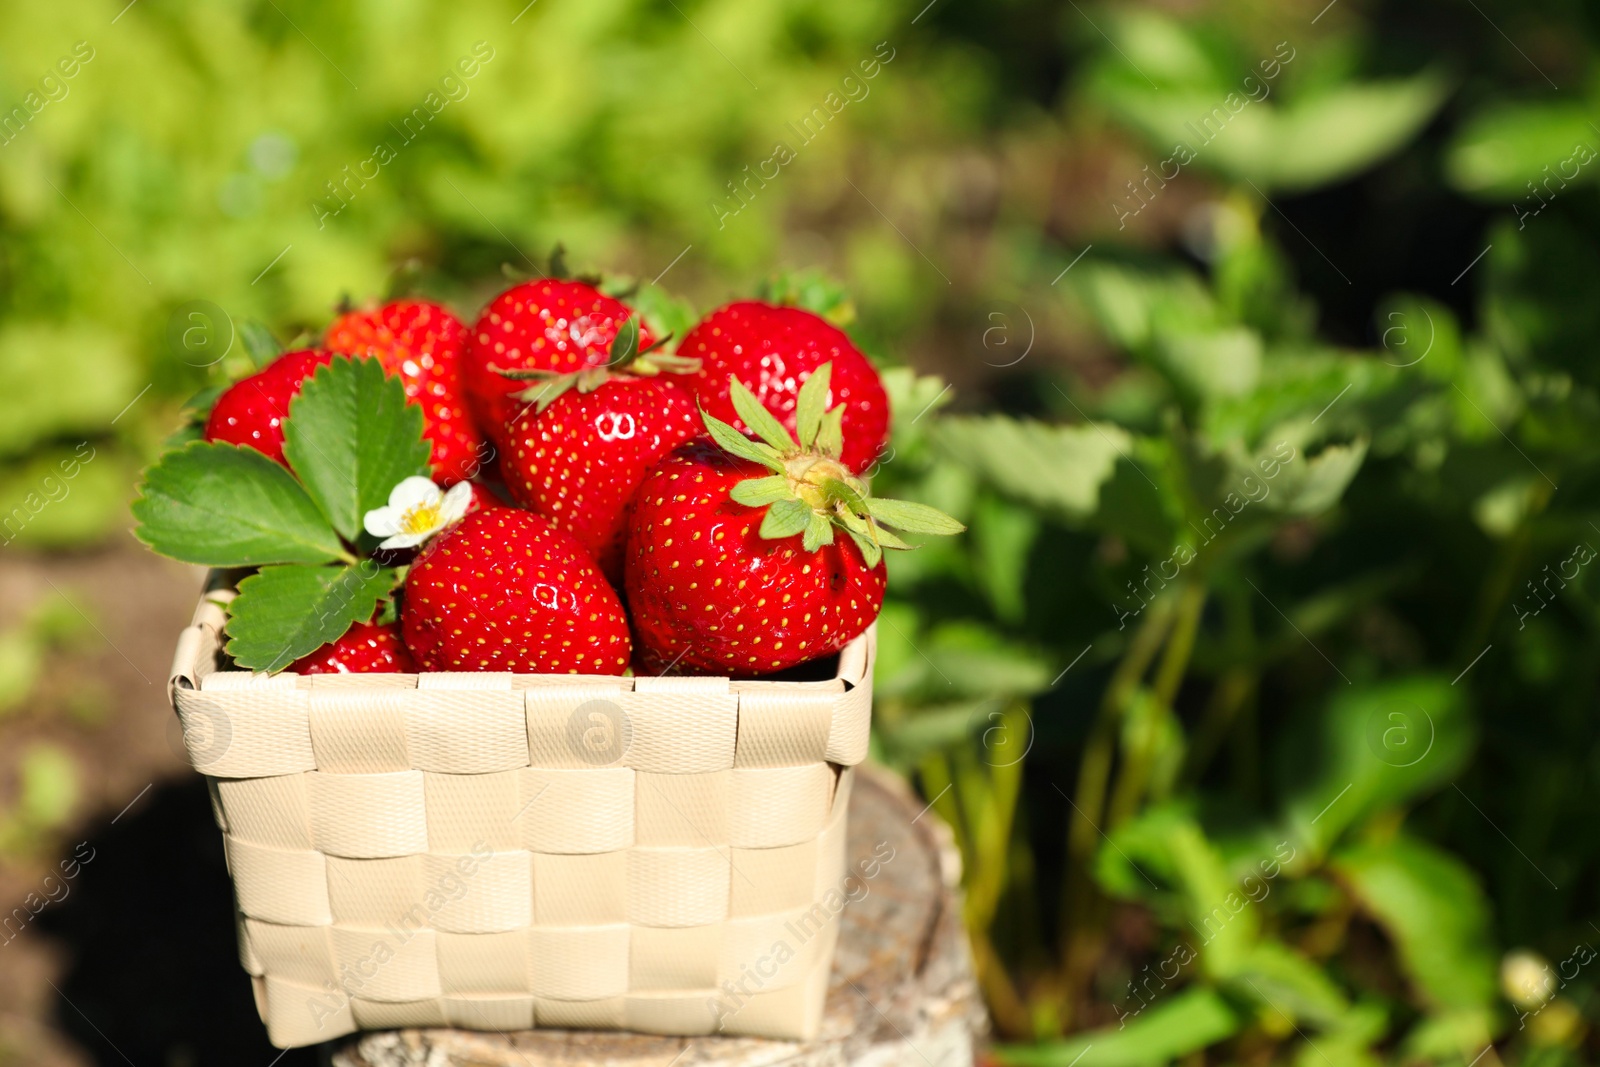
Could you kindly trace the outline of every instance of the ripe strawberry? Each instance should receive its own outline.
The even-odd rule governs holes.
[[[478,511],[493,508],[503,508],[509,506],[487,486],[480,483],[474,482],[471,487],[471,496],[464,515],[470,515]]]
[[[889,524],[911,532],[951,534],[963,528],[951,518],[923,505],[870,498],[864,485],[840,463],[842,406],[823,412],[832,367],[823,363],[798,395],[799,446],[746,387],[736,381],[730,387],[731,404],[763,440],[754,442],[707,412],[703,419],[720,451],[703,442],[688,443],[657,466],[640,486],[633,505],[626,554],[626,589],[645,666],[660,670],[677,663],[691,670],[746,676],[772,673],[837,651],[871,625],[881,607],[885,584],[882,549],[910,547],[883,527]]]
[[[833,390],[827,406],[845,405],[843,462],[854,475],[864,472],[880,453],[888,439],[889,403],[877,372],[843,332],[808,310],[743,300],[714,311],[690,331],[678,348],[679,355],[701,359],[701,369],[692,384],[703,410],[747,433],[751,428],[739,418],[730,397],[728,382],[734,378],[745,384],[790,433],[796,432],[796,407],[800,389],[823,363],[833,363]]]
[[[526,387],[499,374],[494,368],[513,370],[540,370],[566,374],[606,364],[620,324],[633,314],[630,308],[583,282],[546,279],[518,284],[491,301],[473,328],[465,359],[463,377],[469,407],[484,433],[498,444],[504,442],[506,424],[525,405],[510,397]],[[640,328],[639,348],[648,349],[654,341],[647,328]]]
[[[698,367],[694,361],[635,349],[637,329],[626,323],[613,346],[613,366],[553,377],[538,371],[513,372],[516,377],[550,379],[517,396],[534,402],[509,422],[502,471],[513,498],[573,535],[597,561],[609,579],[620,586],[627,509],[641,480],[658,461],[701,431],[692,395],[673,379]]]
[[[493,508],[469,515],[453,529],[435,538],[423,549],[407,575],[402,623],[405,642],[423,671],[456,670],[617,675],[626,671],[632,652],[627,620],[616,594],[576,541],[533,514],[514,508]]]
[[[437,481],[446,486],[472,477],[483,464],[483,440],[466,409],[459,379],[466,332],[464,325],[444,307],[423,301],[401,300],[368,310],[348,312],[328,327],[324,344],[328,349],[351,356],[376,358],[388,374],[401,378],[407,398],[424,410],[424,434],[432,444],[432,467]]]
[[[284,463],[282,421],[287,418],[290,401],[297,395],[304,381],[333,358],[333,352],[305,349],[284,353],[256,374],[238,381],[221,394],[211,411],[204,430],[204,439],[254,447],[279,463]]]
[[[291,664],[286,670],[301,674],[340,673],[414,673],[417,667],[403,642],[397,625],[357,622],[341,637]]]

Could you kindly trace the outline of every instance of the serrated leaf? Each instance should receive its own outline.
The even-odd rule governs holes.
[[[764,506],[790,497],[791,493],[787,477],[780,475],[773,475],[768,477],[745,479],[734,486],[729,495],[735,502],[749,506]]]
[[[946,418],[936,424],[936,438],[950,459],[979,473],[1005,493],[1072,518],[1090,517],[1097,509],[1102,486],[1111,479],[1116,463],[1132,446],[1132,436],[1119,427],[1107,424],[1058,426],[997,416]]]
[[[283,346],[263,323],[252,320],[246,320],[240,324],[239,333],[245,349],[258,369],[263,368],[277,359],[284,351]]]
[[[828,456],[836,459],[842,454],[843,446],[842,421],[846,405],[840,404],[826,414],[821,421],[815,443],[817,450]]]
[[[782,425],[762,404],[746,386],[735,377],[730,376],[730,398],[741,419],[751,431],[773,448],[781,452],[793,452],[797,445]]]
[[[935,535],[953,535],[963,532],[966,528],[963,524],[931,506],[914,502],[868,497],[866,501],[867,510],[877,522],[908,532]]]
[[[715,443],[724,450],[736,456],[765,466],[781,474],[786,469],[774,450],[748,438],[730,425],[703,411],[702,419]]]
[[[834,538],[833,533],[833,524],[822,514],[812,509],[809,514],[802,543],[804,549],[809,552],[815,551],[824,545],[832,544]]]
[[[763,539],[779,539],[795,535],[805,530],[814,511],[809,506],[798,500],[780,500],[769,507],[758,532]]]
[[[283,422],[285,456],[309,494],[333,526],[345,539],[353,542],[361,536],[363,515],[385,504],[393,487],[406,477],[429,474],[430,444],[422,437],[423,417],[421,409],[408,403],[400,380],[387,376],[379,362],[369,359],[335,359],[307,381],[290,405],[289,418]]]
[[[227,653],[241,666],[256,671],[275,672],[343,635],[353,622],[372,618],[379,598],[390,592],[395,582],[395,570],[367,562],[338,568],[297,565],[267,566],[239,584],[239,594],[229,605]]]
[[[276,563],[324,563],[350,557],[307,493],[282,466],[252,448],[220,443],[194,442],[166,455],[146,472],[140,498],[133,503],[137,537],[158,553],[185,562],[224,567],[247,566]]]
[[[831,360],[814,370],[800,389],[797,400],[797,431],[801,448],[810,448],[814,444],[826,413],[831,381]]]

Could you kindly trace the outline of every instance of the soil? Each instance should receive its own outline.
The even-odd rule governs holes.
[[[44,678],[24,705],[0,716],[0,825],[16,804],[19,756],[41,741],[69,752],[78,768],[78,795],[66,823],[0,855],[0,924],[0,988],[0,1067],[84,1067],[88,1065],[296,1067],[326,1062],[316,1049],[282,1054],[268,1044],[236,953],[230,888],[203,781],[187,764],[164,686],[175,639],[193,612],[203,571],[154,557],[123,532],[102,550],[74,555],[31,555],[0,547],[0,630],[16,625],[47,598],[67,596],[85,610],[84,639],[73,650],[51,653]]]

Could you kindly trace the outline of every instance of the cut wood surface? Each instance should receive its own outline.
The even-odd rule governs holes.
[[[847,865],[854,872],[892,853],[838,917],[841,927],[821,1032],[816,1042],[801,1044],[747,1038],[651,1036],[627,1033],[542,1030],[501,1033],[432,1029],[369,1033],[348,1039],[332,1057],[336,1067],[690,1067],[695,1064],[722,1067],[969,1067],[986,1024],[961,923],[958,892],[959,862],[947,831],[904,784],[886,771],[862,766],[850,802]]]

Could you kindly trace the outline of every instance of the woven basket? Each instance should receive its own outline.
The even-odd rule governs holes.
[[[867,755],[875,638],[871,630],[842,651],[836,677],[822,682],[451,673],[408,675],[260,675],[217,668],[227,591],[209,593],[179,641],[169,688],[194,768],[206,775],[236,895],[241,955],[272,1043],[283,1048],[316,1043],[361,1029],[443,1025],[497,1031],[538,1027],[618,1029],[681,1035],[724,1033],[806,1040],[818,1029],[842,901],[846,811],[853,767]]]

